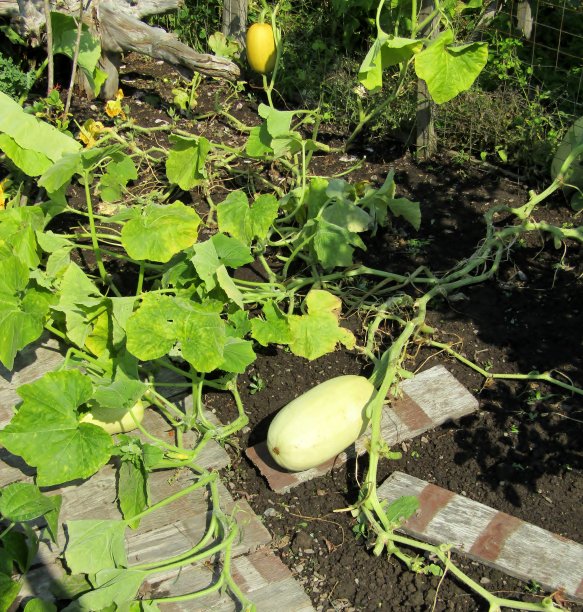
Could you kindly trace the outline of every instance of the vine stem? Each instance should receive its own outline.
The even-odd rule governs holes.
[[[535,372],[524,374],[498,373],[493,373],[486,370],[454,350],[451,345],[427,338],[423,340],[423,343],[446,352],[465,365],[476,371],[485,378],[491,380],[512,380],[535,381],[545,382],[549,384],[557,386],[576,394],[583,395],[583,389],[555,378],[548,372],[541,373]]]
[[[4,539],[4,538],[16,525],[16,523],[15,522],[11,522],[0,534],[0,540]]]
[[[90,189],[90,182],[88,173],[83,173],[83,179],[86,202],[88,209],[88,217],[90,228],[91,239],[98,269],[101,278],[104,283],[109,286],[117,297],[123,297],[115,285],[110,279],[105,269],[99,244],[96,231],[95,220],[93,213],[93,207]]]
[[[152,513],[174,502],[188,494],[209,484],[218,478],[218,472],[209,472],[203,471],[201,477],[196,482],[189,486],[184,488],[156,503],[139,513],[126,520],[126,524],[142,519]],[[141,566],[136,566],[132,569],[139,569]]]

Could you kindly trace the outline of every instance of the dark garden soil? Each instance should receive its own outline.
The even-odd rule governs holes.
[[[273,547],[300,580],[318,610],[398,611],[485,610],[483,602],[453,579],[414,575],[396,560],[374,557],[364,542],[353,536],[354,520],[349,512],[334,512],[354,503],[366,461],[348,464],[329,475],[304,484],[283,495],[274,494],[242,451],[265,438],[270,418],[289,401],[311,387],[337,374],[369,372],[369,365],[357,353],[341,350],[310,362],[282,350],[264,350],[246,374],[240,377],[240,387],[250,422],[231,450],[232,464],[224,475],[234,496],[246,499],[273,535]],[[477,413],[402,444],[400,461],[381,460],[380,481],[398,469],[577,541],[583,543],[583,401],[555,387],[502,380],[487,384],[479,373],[434,349],[414,345],[405,367],[414,373],[441,363],[480,401]],[[458,352],[491,372],[516,373],[550,370],[583,387],[583,265],[581,249],[573,243],[558,251],[539,235],[531,235],[508,251],[497,277],[432,304],[428,323],[436,328],[437,340],[453,343]],[[381,185],[389,170],[395,170],[398,194],[422,203],[422,226],[418,233],[399,223],[367,240],[368,250],[357,255],[368,266],[404,273],[424,264],[437,274],[470,255],[484,236],[483,213],[497,203],[516,205],[527,201],[529,186],[508,178],[492,169],[470,164],[457,165],[449,158],[438,158],[429,163],[417,165],[401,145],[373,142],[349,152],[352,157],[330,155],[314,158],[310,171],[326,177],[347,170],[356,159],[366,159],[348,179]],[[166,113],[174,74],[168,67],[136,58],[126,65],[122,86],[136,124],[153,126],[169,119]],[[460,566],[489,590],[505,596],[537,600],[537,585],[521,583],[487,567],[458,558]],[[197,121],[181,121],[182,128],[231,145],[241,144],[245,137],[215,116]],[[573,222],[573,213],[558,196],[535,212],[537,219],[559,225]],[[200,87],[199,113],[212,112],[214,98],[227,95],[220,85],[209,80]],[[240,93],[239,102],[233,100],[231,112],[247,124],[258,122],[252,98]],[[225,422],[236,414],[224,395],[208,395],[208,405]],[[228,182],[212,181],[212,198],[221,202],[221,194],[238,186],[232,175]],[[204,194],[193,192],[180,197],[204,211]],[[345,322],[358,334],[363,322],[354,316]],[[271,180],[285,182],[275,168],[266,168]],[[328,128],[331,144],[341,139]],[[256,391],[257,381],[264,381],[264,389]]]

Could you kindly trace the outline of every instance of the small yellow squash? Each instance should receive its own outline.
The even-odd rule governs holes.
[[[141,400],[138,400],[131,409],[115,409],[98,406],[83,415],[79,422],[96,425],[104,429],[107,433],[111,434],[124,433],[137,428],[135,420],[139,423],[143,421],[145,406]]]
[[[292,401],[277,414],[270,425],[267,438],[267,444],[270,454],[278,465],[290,471],[303,471],[317,466],[332,458],[356,441],[366,428],[367,422],[365,412],[366,406],[374,392],[374,388],[370,381],[362,376],[346,375],[333,378],[318,385]]]
[[[271,25],[267,23],[255,23],[248,28],[246,36],[246,51],[249,64],[252,70],[261,74],[266,74],[272,72],[275,66],[276,58],[276,44],[273,30]]]

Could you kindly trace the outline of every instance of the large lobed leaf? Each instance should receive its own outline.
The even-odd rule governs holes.
[[[171,135],[170,140],[174,147],[169,151],[166,163],[166,173],[169,181],[179,186],[182,190],[187,191],[199,184],[205,179],[207,175],[205,167],[206,159],[211,147],[210,143],[205,137],[197,137],[189,138],[176,135]]]
[[[23,385],[17,390],[24,402],[5,429],[0,432],[0,442],[12,453],[22,456],[29,465],[37,468],[37,482],[39,486],[49,486],[91,476],[109,460],[113,447],[111,437],[101,428],[90,424],[80,423],[77,408],[89,400],[93,391],[90,380],[76,369],[49,373],[32,383]]]
[[[488,57],[488,48],[486,43],[477,42],[464,45],[450,46],[454,39],[453,31],[449,29],[442,33],[425,49],[415,56],[415,70],[418,77],[426,81],[430,95],[437,104],[445,103],[470,87],[486,65]]]
[[[61,495],[48,496],[43,494],[37,486],[31,483],[20,482],[7,485],[0,492],[0,514],[4,519],[14,522],[23,522],[45,517],[51,536],[55,542],[58,528],[58,518],[61,507],[62,499]]]
[[[265,346],[271,343],[288,345],[294,354],[312,360],[335,350],[338,343],[342,344],[347,348],[352,348],[356,345],[354,335],[347,329],[340,326],[339,321],[342,304],[339,298],[324,290],[311,290],[306,297],[305,304],[308,314],[300,315],[285,315],[274,302],[268,302],[263,308],[264,319],[256,318],[251,321],[253,338]]]
[[[262,240],[266,237],[268,232],[277,216],[279,205],[275,197],[270,194],[263,194],[257,197],[250,206],[246,195],[241,191],[234,191],[229,194],[225,200],[217,205],[217,218],[220,231],[226,233],[248,245],[256,238]]]
[[[121,234],[122,243],[131,258],[138,260],[147,260],[165,263],[169,261],[173,255],[194,244],[198,237],[198,230],[201,220],[195,211],[181,202],[177,201],[169,205],[148,204],[143,210],[142,214],[129,219],[123,227]]]

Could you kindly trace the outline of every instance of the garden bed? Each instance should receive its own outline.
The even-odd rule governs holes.
[[[478,373],[440,352],[421,346],[405,363],[412,373],[443,363],[480,402],[479,412],[402,445],[402,460],[381,462],[380,481],[396,469],[427,480],[573,540],[583,543],[583,522],[580,511],[583,492],[581,444],[583,407],[581,399],[550,386],[512,381],[487,381]],[[281,496],[272,492],[256,468],[237,449],[232,452],[232,465],[225,475],[234,494],[248,501],[257,513],[262,515],[283,560],[301,579],[315,606],[325,610],[481,610],[481,601],[453,580],[412,574],[397,561],[376,558],[353,533],[354,521],[349,512],[334,512],[354,503],[365,462],[352,463]],[[582,385],[583,282],[581,252],[575,244],[563,252],[536,234],[509,251],[495,279],[463,290],[430,310],[428,323],[437,329],[440,341],[451,342],[462,355],[491,372],[510,373],[557,370],[578,386]],[[402,273],[425,264],[435,272],[444,272],[473,252],[485,233],[482,216],[491,206],[503,203],[514,206],[526,202],[531,185],[507,178],[494,170],[442,157],[419,165],[397,143],[373,142],[356,147],[350,156],[328,155],[315,159],[311,172],[328,177],[343,172],[358,159],[365,161],[348,179],[381,184],[389,171],[394,170],[399,195],[421,203],[422,223],[418,233],[399,222],[367,241],[368,251],[357,253],[363,264]],[[242,397],[251,422],[237,442],[240,450],[265,439],[268,425],[275,412],[300,393],[335,375],[368,372],[366,360],[350,351],[339,351],[310,362],[281,349],[266,349],[241,379]],[[537,601],[537,584],[524,584],[473,562],[461,561],[461,567],[494,593]],[[573,214],[560,194],[537,211],[538,219],[559,225],[573,223]],[[192,131],[236,143],[238,134],[218,119],[195,124]],[[233,417],[232,409],[218,393],[208,398],[209,405],[225,421]],[[255,108],[242,98],[230,111],[245,123],[253,120]],[[210,83],[201,88],[201,113],[216,94],[216,84]],[[132,107],[140,119],[161,113],[150,106]],[[348,322],[355,331],[364,323],[355,317]],[[329,128],[331,141],[339,137]],[[258,380],[265,386],[256,392]]]
[[[363,540],[354,534],[355,520],[346,509],[356,502],[367,459],[355,461],[281,495],[272,492],[256,467],[245,458],[244,449],[265,439],[269,422],[278,409],[314,385],[339,374],[370,374],[370,363],[359,351],[342,349],[310,361],[277,346],[257,347],[257,359],[239,378],[239,388],[249,423],[228,448],[232,465],[221,472],[233,497],[246,500],[273,536],[273,548],[301,582],[318,610],[445,610],[468,611],[484,609],[483,601],[452,578],[414,574],[396,559],[376,558]],[[401,459],[380,461],[379,482],[398,469],[578,542],[583,542],[583,521],[581,517],[583,406],[581,398],[555,386],[526,381],[485,379],[483,375],[446,352],[420,342],[412,344],[403,365],[409,372],[419,372],[441,363],[479,400],[478,412],[400,445]],[[519,238],[505,253],[496,276],[431,303],[426,322],[436,330],[431,339],[449,345],[461,356],[491,373],[525,374],[534,370],[554,372],[556,377],[582,388],[583,266],[581,251],[574,242],[558,250],[540,234],[530,233]],[[362,142],[347,153],[315,154],[309,173],[330,178],[359,166],[345,177],[352,183],[366,182],[377,188],[393,170],[398,196],[421,203],[422,221],[418,232],[398,218],[372,236],[365,236],[366,251],[356,250],[354,259],[369,267],[405,275],[422,266],[440,275],[471,255],[485,236],[484,213],[496,204],[518,206],[528,201],[530,185],[509,179],[494,170],[442,157],[418,165],[399,143]],[[177,77],[166,66],[132,57],[121,72],[124,101],[137,125],[153,127],[168,121],[169,81]],[[241,145],[246,137],[212,110],[232,91],[226,86],[208,80],[199,89],[198,120],[178,119],[179,128],[231,147]],[[525,584],[476,563],[457,558],[459,566],[484,587],[503,596],[537,602],[542,596],[536,583]],[[559,193],[536,210],[537,220],[567,227],[574,222],[573,213]],[[208,184],[214,202],[241,185],[245,165],[237,175],[217,171]],[[225,424],[236,417],[236,406],[225,393],[206,392],[205,403]],[[230,113],[244,124],[258,123],[256,103],[241,94],[230,101]],[[204,216],[208,211],[204,190],[196,188],[179,196]],[[354,311],[343,322],[361,341],[366,317]],[[285,188],[288,178],[276,164],[263,167],[269,181]],[[330,126],[324,128],[319,137],[331,145],[340,145],[343,137]],[[80,104],[74,111],[77,120],[101,112],[97,105]],[[261,278],[262,269],[250,266],[237,272],[245,278]],[[121,268],[113,272],[120,281],[133,280],[133,270]],[[160,142],[165,136],[149,134],[139,141],[141,146]],[[383,344],[390,345],[393,330],[389,325],[381,329]],[[71,197],[83,195],[79,186],[72,188]],[[213,233],[213,227],[205,227],[201,239]],[[573,611],[583,607],[566,602]],[[407,288],[415,298],[416,286]],[[554,599],[561,604],[561,592]]]

